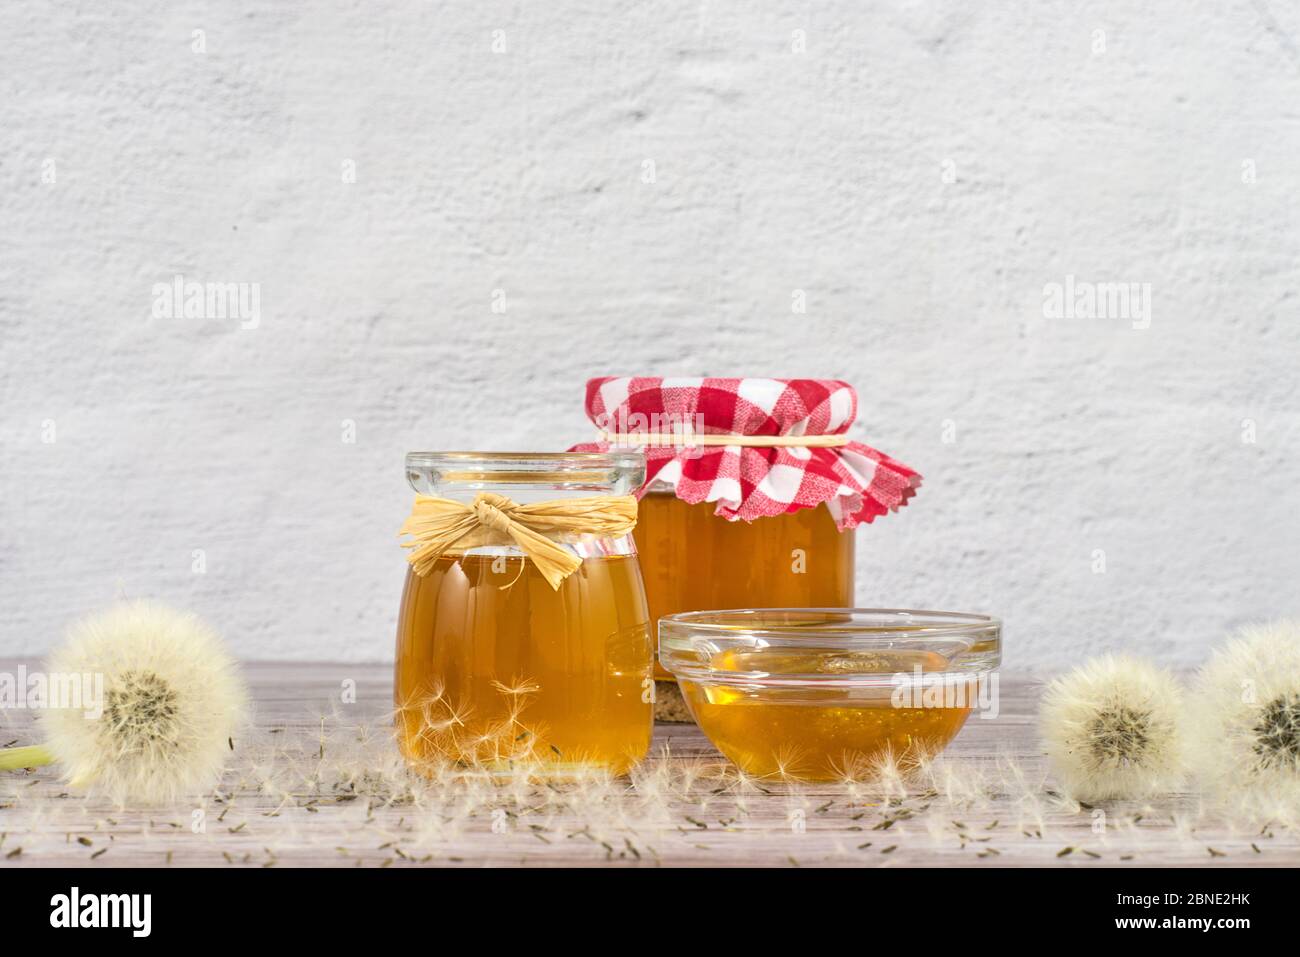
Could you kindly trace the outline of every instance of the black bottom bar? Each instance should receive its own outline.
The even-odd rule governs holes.
[[[1006,935],[1047,928],[1060,941],[1195,935],[1227,943],[1258,930],[1280,931],[1294,923],[1294,871],[1259,869],[1077,869],[675,870],[642,868],[544,871],[387,869],[321,870],[270,869],[72,870],[0,869],[6,945],[31,936],[84,934],[172,943],[232,941],[335,945],[351,941],[381,945],[394,934],[419,934],[431,943],[461,941],[467,932],[487,932],[495,947],[510,939],[555,947],[554,933],[642,938],[653,927],[662,945],[694,949],[718,937],[821,942],[901,943],[1007,941]]]

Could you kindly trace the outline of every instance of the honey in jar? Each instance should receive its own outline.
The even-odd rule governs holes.
[[[785,607],[846,607],[854,605],[854,531],[840,531],[828,509],[816,507],[747,522],[719,518],[712,503],[687,503],[667,489],[648,491],[642,496],[635,536],[651,621],[680,612],[760,606]],[[656,678],[669,681],[672,677],[656,664]]]
[[[447,763],[463,767],[495,769],[537,767],[556,774],[593,767],[623,774],[647,754],[652,730],[652,637],[644,591],[631,535],[612,540],[588,537],[563,545],[582,560],[554,589],[531,558],[512,545],[483,546],[441,554],[424,576],[408,569],[398,622],[395,683],[399,745],[409,762],[418,768]],[[418,491],[456,499],[490,488],[521,502],[627,492],[639,484],[643,468],[639,454],[492,455],[468,453],[414,453],[408,457],[408,475]]]

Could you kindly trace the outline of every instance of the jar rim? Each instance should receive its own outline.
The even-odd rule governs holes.
[[[421,467],[437,466],[445,461],[463,466],[466,462],[479,461],[500,463],[537,461],[552,469],[558,463],[571,462],[576,467],[587,469],[604,465],[612,467],[635,466],[644,463],[644,453],[634,450],[626,450],[617,452],[503,452],[475,451],[414,451],[406,453],[406,465]]]
[[[417,492],[425,492],[437,485],[453,485],[460,488],[503,485],[520,488],[552,486],[568,490],[589,490],[595,492],[617,490],[619,494],[628,493],[643,484],[646,466],[644,454],[639,451],[622,450],[615,452],[523,452],[427,451],[407,453],[405,461],[408,481]]]

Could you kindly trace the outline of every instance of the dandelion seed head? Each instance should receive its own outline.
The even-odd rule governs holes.
[[[58,675],[103,675],[103,702],[98,717],[89,716],[85,707],[47,708],[37,715],[46,741],[72,786],[103,794],[120,803],[164,804],[211,788],[229,757],[234,736],[245,728],[249,699],[236,665],[215,633],[194,616],[149,602],[131,602],[82,620],[72,628],[67,643],[52,654],[47,667]]]
[[[1183,777],[1186,755],[1186,738],[1181,689],[1172,675],[1145,662],[1121,656],[1105,656],[1089,662],[1051,683],[1043,697],[1039,726],[1052,769],[1069,798],[1085,802],[1140,797],[1176,788]]]
[[[1191,719],[1196,743],[1195,768],[1207,794],[1242,817],[1267,816],[1279,808],[1300,807],[1300,621],[1289,620],[1247,627],[1215,653],[1197,675],[1195,694],[1198,705]]]
[[[1254,751],[1259,756],[1261,767],[1294,766],[1300,759],[1300,693],[1289,692],[1278,696],[1264,706],[1259,720],[1254,728],[1255,738]]]

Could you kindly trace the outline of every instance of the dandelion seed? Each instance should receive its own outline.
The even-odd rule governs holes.
[[[530,679],[517,679],[508,685],[496,680],[491,681],[492,687],[500,693],[510,697],[521,697],[535,694],[541,690],[538,683]]]

